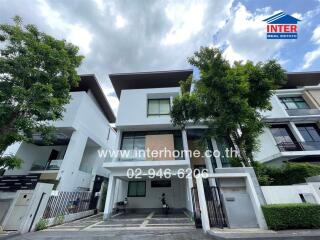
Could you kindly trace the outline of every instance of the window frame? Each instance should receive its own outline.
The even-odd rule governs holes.
[[[146,181],[130,181],[129,180],[128,185],[127,197],[146,197]],[[134,195],[129,195],[130,190],[129,192],[130,186],[132,184],[137,184],[140,183],[144,183],[144,195],[138,195],[136,190],[136,194]],[[138,189],[137,187],[136,189]]]
[[[305,141],[306,142],[320,142],[315,140],[314,141],[314,137],[311,133],[308,128],[311,127],[313,128],[320,138],[320,131],[317,125],[315,124],[317,123],[308,123],[306,124],[296,124],[296,126],[299,132]],[[309,136],[312,140],[313,139],[312,141],[309,141],[305,139],[305,135],[300,131],[305,131]],[[303,130],[301,129],[304,128]]]
[[[302,96],[280,96],[278,97],[282,105],[286,110],[303,109],[310,109],[310,107],[309,105]],[[307,107],[308,108],[301,108],[297,103],[301,102],[299,103],[304,102]],[[289,102],[294,104],[297,107],[295,108],[290,108],[288,104]],[[302,99],[300,101],[296,100],[298,99]],[[291,101],[286,101],[286,100],[290,100]]]
[[[171,111],[171,99],[169,98],[150,98],[149,100],[148,98],[147,107],[147,117],[152,116],[169,116]],[[169,113],[163,114],[160,113],[160,101],[163,100],[168,100],[169,104]],[[149,107],[150,101],[158,101],[158,112],[157,114],[149,113]]]

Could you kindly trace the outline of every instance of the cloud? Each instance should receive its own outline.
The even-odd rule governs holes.
[[[225,49],[224,55],[231,61],[249,59],[257,61],[278,57],[280,61],[286,62],[279,53],[285,43],[277,40],[266,40],[265,24],[262,20],[274,13],[271,7],[257,9],[253,12],[240,3],[236,3],[232,0],[217,0],[213,1],[203,0],[187,0],[183,2],[176,0],[151,1],[113,0],[104,1],[100,0],[31,0],[26,4],[21,4],[21,0],[1,0],[0,22],[10,22],[12,17],[16,14],[22,15],[26,23],[35,23],[39,29],[60,39],[65,39],[79,46],[81,53],[86,57],[78,73],[95,73],[109,101],[116,113],[118,102],[107,74],[112,73],[178,69],[191,68],[186,59],[202,46],[214,45]]]
[[[266,23],[262,20],[273,14],[270,8],[257,9],[255,13],[249,11],[243,4],[239,3],[233,10],[227,23],[219,33],[218,38],[221,41],[217,41],[217,45],[224,48],[224,56],[232,62],[240,60],[247,60],[249,59],[255,62],[266,60],[272,58],[278,58],[278,60],[285,62],[285,60],[280,58],[278,53],[285,43],[280,40],[270,40],[266,39]]]
[[[311,41],[316,44],[317,48],[312,51],[309,51],[304,55],[304,59],[302,69],[306,69],[310,67],[316,60],[320,58],[320,25],[318,25],[314,30],[311,39]]]

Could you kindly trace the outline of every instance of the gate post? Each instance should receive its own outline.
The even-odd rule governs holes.
[[[198,174],[197,178],[196,176],[196,181],[197,185],[199,202],[201,213],[202,228],[206,233],[209,229],[210,231],[210,224],[209,219],[207,206],[205,196],[204,190],[203,183],[202,175]]]

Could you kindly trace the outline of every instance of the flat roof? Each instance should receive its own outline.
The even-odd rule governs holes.
[[[118,98],[120,98],[121,90],[130,89],[158,88],[175,87],[180,87],[179,82],[184,81],[193,73],[193,69],[188,69],[184,70],[160,71],[145,72],[121,73],[109,74],[109,76],[115,91]]]
[[[77,87],[72,88],[70,92],[85,91],[91,90],[99,105],[103,113],[110,123],[114,123],[116,120],[116,118],[110,105],[98,81],[95,75],[93,74],[87,74],[83,75],[79,75],[81,79]]]
[[[288,80],[286,84],[286,85],[283,86],[282,89],[289,89],[306,86],[315,86],[320,84],[320,71],[313,71],[308,72],[287,72]]]

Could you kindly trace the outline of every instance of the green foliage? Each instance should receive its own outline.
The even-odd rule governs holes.
[[[64,215],[60,214],[54,218],[54,220],[53,224],[56,225],[60,225],[64,223]]]
[[[1,167],[4,168],[11,169],[16,168],[14,167],[20,168],[21,164],[22,164],[22,160],[14,156],[9,155],[11,156],[6,156],[0,157],[0,169]]]
[[[270,98],[273,91],[286,82],[286,77],[285,72],[277,62],[273,60],[262,63],[255,64],[249,61],[245,63],[241,62],[235,62],[232,66],[223,56],[219,49],[206,47],[202,47],[200,51],[196,52],[188,60],[190,64],[199,69],[200,73],[200,79],[194,82],[194,92],[186,91],[186,87],[182,85],[182,94],[174,99],[171,114],[173,125],[183,127],[190,120],[196,123],[203,120],[208,125],[210,130],[207,134],[216,138],[222,138],[230,135],[241,151],[241,157],[247,164],[252,158],[252,152],[258,148],[257,138],[265,125],[258,110],[267,110],[271,109]]]
[[[39,231],[47,228],[48,226],[48,220],[46,219],[40,219],[38,223],[37,223],[35,227],[35,231]]]
[[[14,24],[0,24],[0,124],[0,157],[8,146],[17,141],[23,141],[32,142],[32,133],[40,133],[46,142],[52,139],[54,128],[47,122],[56,120],[61,118],[64,110],[63,106],[69,102],[70,98],[69,91],[71,87],[76,86],[80,78],[77,74],[76,70],[82,62],[83,56],[78,55],[79,48],[63,40],[58,40],[38,30],[36,26],[32,25],[22,25],[22,19],[18,16],[14,18]],[[17,159],[9,158],[2,158],[1,163],[4,166],[19,166]]]
[[[274,230],[295,229],[315,229],[320,228],[320,205],[314,204],[301,203],[299,204],[274,204],[262,206],[262,208],[267,224],[269,228]]]
[[[253,166],[259,182],[261,186],[276,185],[290,185],[300,183],[304,183],[306,178],[309,177],[320,175],[320,165],[307,163],[286,163],[279,167],[268,166],[262,163],[254,162]]]

